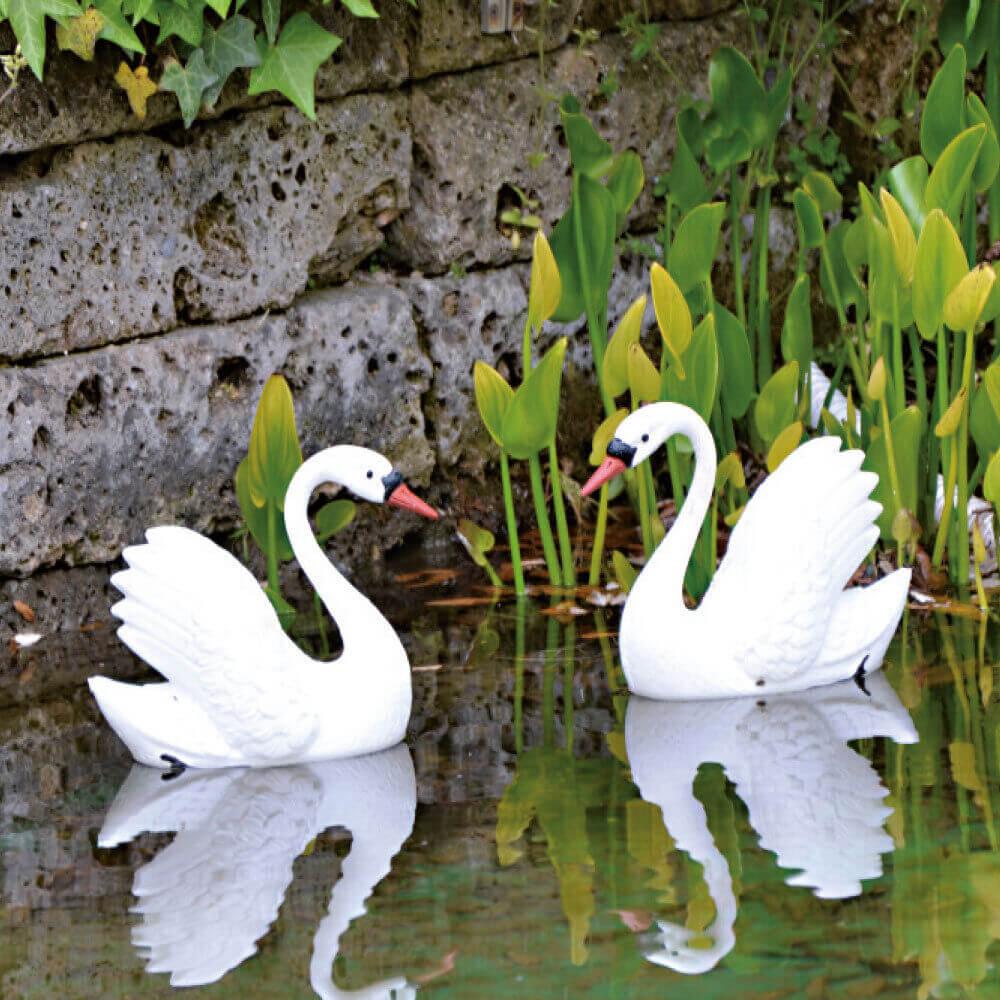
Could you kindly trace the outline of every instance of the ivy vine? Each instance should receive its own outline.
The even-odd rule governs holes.
[[[7,93],[17,85],[19,73],[29,68],[39,80],[43,80],[47,51],[47,21],[55,22],[55,46],[90,62],[100,41],[116,47],[123,55],[113,81],[124,90],[135,115],[144,120],[148,99],[159,90],[175,94],[185,125],[190,126],[202,108],[212,109],[229,77],[239,70],[249,70],[248,95],[277,91],[290,100],[309,118],[315,120],[315,74],[339,47],[343,39],[322,27],[309,13],[301,10],[284,19],[281,0],[0,0],[0,23],[9,22],[18,43],[14,53],[0,54],[0,67],[11,83]],[[378,18],[370,0],[337,0],[356,18]],[[314,6],[331,4],[331,0],[315,0]]]

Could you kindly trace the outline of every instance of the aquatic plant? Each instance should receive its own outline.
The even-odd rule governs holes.
[[[499,447],[506,520],[511,549],[515,589],[518,594],[526,593],[509,468],[509,458],[527,461],[535,514],[550,582],[556,586],[574,586],[576,578],[574,556],[569,536],[556,443],[561,381],[567,340],[561,337],[545,354],[535,367],[532,363],[532,337],[553,314],[560,299],[561,277],[545,235],[540,232],[535,237],[528,308],[522,344],[523,380],[516,392],[498,371],[484,361],[476,361],[474,368],[474,384],[477,407],[486,429]],[[560,549],[557,555],[546,503],[546,496],[539,453],[548,453],[551,491]]]
[[[268,583],[264,589],[287,630],[296,613],[280,593],[279,564],[292,559],[294,554],[285,529],[283,514],[285,497],[289,483],[303,460],[297,432],[293,402],[289,386],[281,374],[273,374],[266,382],[259,399],[250,435],[247,454],[238,465],[235,475],[235,487],[238,504],[247,530],[266,558]],[[350,523],[355,516],[355,504],[346,498],[328,502],[318,510],[315,518],[317,539],[321,544]],[[317,603],[317,615],[322,614]]]

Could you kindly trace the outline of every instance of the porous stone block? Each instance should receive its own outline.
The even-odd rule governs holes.
[[[411,111],[414,161],[409,209],[390,229],[390,250],[396,258],[426,273],[441,273],[455,262],[466,267],[501,264],[530,254],[530,238],[516,250],[499,222],[504,209],[521,207],[519,191],[531,199],[530,210],[539,214],[548,230],[567,207],[570,188],[569,166],[556,107],[549,104],[539,120],[538,60],[527,60],[428,81],[413,88]],[[669,168],[674,142],[673,119],[683,92],[706,97],[708,57],[719,45],[737,40],[744,21],[726,14],[706,22],[681,22],[664,26],[657,49],[670,71],[660,61],[631,62],[629,45],[622,38],[609,38],[586,48],[564,47],[547,64],[546,88],[557,93],[573,92],[615,150],[634,149],[642,158],[648,178]],[[650,183],[633,212],[632,223],[639,228],[652,226],[655,219]],[[601,85],[615,76],[619,90],[607,97]],[[538,152],[545,155],[539,166],[532,166],[529,159]]]
[[[419,348],[408,299],[395,288],[342,288],[306,296],[284,315],[191,329],[22,367],[0,369],[0,525],[0,576],[20,575],[57,563],[70,566],[115,559],[123,546],[140,540],[145,526],[177,522],[208,533],[234,525],[233,473],[246,448],[255,406],[265,379],[273,372],[284,372],[293,390],[305,454],[337,442],[363,443],[386,452],[415,483],[426,483],[432,464],[420,403],[429,385],[430,365]],[[360,518],[341,543],[356,563],[366,563],[416,525],[412,517],[361,506]]]
[[[407,202],[410,149],[405,127],[405,99],[398,96],[363,96],[321,106],[315,126],[293,109],[273,108],[174,135],[174,143],[150,136],[124,137],[109,143],[84,143],[46,158],[32,157],[0,180],[0,216],[5,220],[0,287],[0,360],[70,351],[170,329],[190,321],[223,320],[289,304],[306,287],[311,271],[342,271],[380,245],[383,227]]]
[[[155,93],[148,103],[146,120],[140,121],[131,111],[124,91],[114,83],[114,74],[121,60],[120,50],[98,41],[95,60],[86,62],[71,54],[58,52],[50,45],[43,82],[39,82],[29,70],[21,74],[17,87],[0,106],[0,154],[23,153],[42,148],[135,131],[180,121],[180,109],[173,93]],[[327,100],[362,91],[388,90],[401,84],[408,76],[409,16],[398,9],[378,20],[355,18],[340,4],[323,5],[286,4],[286,20],[296,6],[305,8],[323,27],[344,39],[335,56],[320,67],[316,80],[317,98]],[[287,102],[282,95],[273,91],[251,99],[247,94],[248,72],[241,71],[231,76],[213,110],[201,114],[211,119],[240,107],[249,108]],[[0,32],[0,51],[11,51],[15,40],[6,25]],[[155,81],[161,71],[154,61],[151,74]]]
[[[418,11],[411,16],[412,30],[410,70],[413,77],[418,79],[442,73],[509,61],[538,51],[540,34],[545,49],[549,50],[566,43],[581,7],[582,0],[561,0],[556,5],[543,1],[525,6],[525,29],[514,33],[484,34],[481,30],[480,0],[421,0]]]
[[[738,0],[646,0],[646,4],[640,0],[584,0],[577,20],[582,26],[603,32],[615,28],[623,16],[631,14],[637,16],[641,22],[645,16],[651,22],[703,19],[728,10],[737,5]]]

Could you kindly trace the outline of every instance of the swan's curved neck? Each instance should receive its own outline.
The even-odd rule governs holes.
[[[348,582],[329,560],[316,540],[308,520],[308,506],[311,495],[320,485],[331,483],[340,484],[337,467],[337,448],[333,447],[312,456],[297,470],[286,492],[284,518],[286,530],[292,549],[301,568],[319,595],[323,603],[338,625],[346,654],[354,648],[369,646],[385,632],[398,644],[394,630],[374,605]]]
[[[683,605],[683,585],[685,573],[713,493],[717,462],[715,444],[708,426],[694,411],[687,407],[671,403],[657,403],[646,408],[659,410],[660,444],[675,434],[685,435],[691,442],[694,451],[695,467],[692,483],[672,528],[653,554],[636,583],[633,593],[643,590],[654,592],[659,601],[667,600]]]

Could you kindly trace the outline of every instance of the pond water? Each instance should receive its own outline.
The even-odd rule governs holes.
[[[51,638],[10,658],[0,678],[0,842],[2,846],[0,993],[4,997],[169,997],[174,983],[207,983],[188,992],[205,998],[406,997],[907,997],[1000,996],[1000,859],[999,628],[964,619],[910,614],[868,696],[852,684],[781,698],[684,705],[629,702],[615,658],[613,609],[568,621],[512,606],[435,607],[419,600],[399,613],[414,666],[414,712],[406,747],[359,761],[261,772],[188,772],[173,780],[131,766],[127,753],[100,720],[83,682],[93,671],[140,679],[146,673],[105,628]]]

